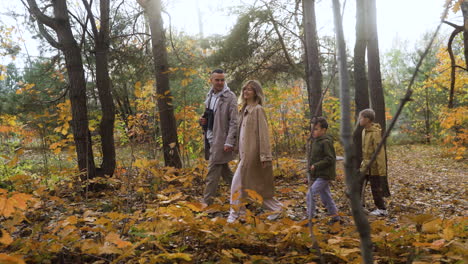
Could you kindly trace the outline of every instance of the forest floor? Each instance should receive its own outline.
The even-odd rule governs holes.
[[[18,176],[13,181],[15,191],[0,191],[0,204],[4,208],[1,215],[0,263],[58,263],[313,263],[317,260],[306,223],[305,194],[307,190],[304,171],[306,163],[295,159],[282,158],[274,163],[275,172],[276,196],[285,207],[282,217],[275,221],[266,220],[267,214],[254,204],[249,207],[245,221],[227,225],[226,220],[229,209],[229,188],[222,183],[219,197],[214,205],[204,208],[201,202],[206,164],[202,163],[187,169],[156,168],[153,161],[137,160],[131,168],[120,169],[115,177],[104,180],[109,189],[98,192],[82,191],[77,177],[62,180],[54,186],[42,186],[40,179]],[[389,146],[389,182],[392,196],[387,199],[389,217],[369,217],[376,263],[464,263],[467,259],[468,204],[467,200],[468,166],[465,160],[455,161],[438,146],[416,145]],[[314,232],[327,263],[360,263],[359,236],[354,226],[345,192],[343,164],[340,160],[337,167],[338,178],[330,188],[344,221],[330,226],[323,208],[319,206],[319,218],[315,221]],[[366,204],[372,208],[371,194],[368,189]],[[30,207],[26,208],[26,201],[30,201]]]

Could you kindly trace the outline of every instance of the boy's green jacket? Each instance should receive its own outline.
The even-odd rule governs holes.
[[[311,158],[310,165],[314,165],[315,170],[311,172],[311,178],[313,179],[320,178],[330,180],[334,180],[336,177],[336,173],[335,169],[336,165],[336,157],[335,150],[333,144],[333,140],[331,136],[326,134],[313,140],[311,148]]]

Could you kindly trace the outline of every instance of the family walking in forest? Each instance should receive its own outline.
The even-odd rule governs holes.
[[[242,87],[239,99],[240,109],[239,111],[236,95],[227,86],[224,70],[218,69],[212,72],[210,78],[211,88],[205,101],[205,112],[199,120],[204,132],[205,158],[209,161],[203,200],[206,205],[212,205],[216,196],[219,183],[221,178],[231,186],[230,201],[231,206],[227,222],[232,223],[244,217],[246,212],[245,205],[250,195],[258,195],[262,197],[262,207],[270,212],[267,217],[270,220],[276,220],[281,214],[283,205],[274,196],[274,181],[272,163],[272,157],[267,117],[263,107],[265,97],[260,83],[255,80],[249,80]],[[321,116],[314,119],[311,129],[313,140],[311,147],[309,174],[310,172],[309,186],[306,198],[307,204],[307,213],[310,219],[316,216],[315,196],[319,195],[331,219],[329,223],[341,222],[341,218],[330,191],[330,182],[336,178],[336,157],[332,137],[327,134],[328,126],[327,120]],[[364,127],[362,134],[363,161],[360,168],[365,177],[361,185],[364,190],[366,181],[370,181],[373,198],[377,209],[371,212],[370,215],[384,216],[388,214],[382,197],[390,195],[386,184],[386,161],[384,151],[380,151],[377,159],[368,170],[364,171],[381,139],[381,130],[379,125],[373,122],[376,113],[371,109],[366,109],[359,114],[359,124]],[[228,165],[238,152],[239,160],[234,176]]]

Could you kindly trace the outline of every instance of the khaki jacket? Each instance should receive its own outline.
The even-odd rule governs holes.
[[[255,191],[265,199],[273,198],[274,194],[273,172],[271,163],[265,168],[262,167],[262,161],[272,161],[272,157],[267,119],[265,112],[261,105],[248,106],[240,111],[239,118],[238,140],[244,144],[239,147],[240,164],[241,186],[241,190],[249,189]],[[242,127],[244,139],[239,138],[241,134]]]
[[[360,167],[361,171],[366,167],[380,142],[382,138],[381,135],[381,129],[379,123],[372,123],[372,127],[363,129],[362,134],[362,144],[363,160]],[[386,160],[384,148],[382,148],[377,156],[376,160],[374,162],[371,166],[369,172],[364,172],[368,175],[377,176],[387,176],[386,165]]]
[[[235,147],[237,140],[236,141],[237,123],[237,99],[234,93],[230,89],[226,87],[219,96],[216,109],[214,113],[213,134],[213,141],[211,145],[205,139],[205,156],[209,158],[210,163],[217,164],[225,164],[232,160],[234,156],[234,152],[224,152],[224,146],[226,145]],[[206,104],[208,104],[208,100],[207,98]],[[211,90],[208,96],[210,96]]]

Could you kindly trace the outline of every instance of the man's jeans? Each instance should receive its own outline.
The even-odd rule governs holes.
[[[321,178],[317,178],[311,186],[308,191],[306,199],[307,199],[307,212],[311,219],[315,216],[316,205],[315,204],[315,197],[318,193],[320,196],[322,201],[327,209],[328,215],[332,216],[337,214],[337,209],[332,197],[329,186],[329,181]]]
[[[233,174],[229,167],[227,163],[223,164],[212,164],[211,161],[208,167],[208,172],[206,178],[206,185],[204,193],[204,201],[207,205],[211,205],[215,196],[217,195],[217,191],[220,179],[220,177],[223,177],[224,181],[230,185],[231,185]]]

